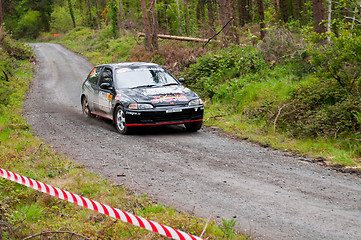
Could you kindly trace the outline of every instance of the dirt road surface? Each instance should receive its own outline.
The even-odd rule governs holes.
[[[81,114],[80,95],[81,84],[93,66],[83,58],[56,44],[33,44],[39,63],[37,73],[26,101],[24,114],[36,133],[59,152],[66,154],[92,171],[111,180],[116,184],[122,184],[138,193],[144,193],[161,203],[189,213],[193,213],[204,218],[237,220],[237,229],[258,239],[361,239],[361,177],[334,171],[310,162],[306,158],[295,157],[283,152],[268,149],[222,136],[210,128],[204,129],[196,133],[189,133],[181,126],[165,127],[141,130],[130,136],[124,136],[117,133],[111,122],[103,119],[87,119]]]

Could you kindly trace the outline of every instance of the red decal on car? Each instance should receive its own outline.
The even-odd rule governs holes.
[[[172,95],[164,95],[154,96],[154,98],[150,101],[155,104],[158,103],[174,102],[177,101],[188,101],[187,97],[182,94],[176,94]]]

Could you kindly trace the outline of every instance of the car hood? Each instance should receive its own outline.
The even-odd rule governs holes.
[[[139,103],[150,103],[155,106],[179,105],[186,104],[193,99],[198,98],[197,94],[185,87],[180,85],[176,86],[152,87],[137,88],[129,89],[122,89],[122,92],[133,99]]]

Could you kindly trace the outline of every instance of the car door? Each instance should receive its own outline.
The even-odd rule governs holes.
[[[99,80],[98,87],[98,91],[97,95],[98,101],[97,108],[97,112],[103,116],[111,118],[111,114],[112,104],[114,93],[113,95],[114,90],[113,85],[113,79],[112,70],[109,68],[105,67],[102,72]]]
[[[95,104],[98,100],[96,95],[98,90],[98,82],[102,68],[103,67],[94,67],[88,76],[83,86],[83,91],[85,94],[87,98],[89,107],[92,112],[95,110]]]

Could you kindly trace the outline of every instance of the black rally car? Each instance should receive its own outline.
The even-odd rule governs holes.
[[[202,127],[204,107],[202,101],[197,94],[182,85],[184,79],[177,80],[168,72],[162,67],[156,64],[136,62],[129,62],[127,63],[105,64],[94,67],[89,74],[82,86],[81,101],[83,113],[88,117],[96,115],[113,120],[117,130],[123,134],[127,134],[132,127],[141,126],[152,126],[172,124],[184,124],[188,131],[197,131]]]

